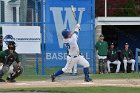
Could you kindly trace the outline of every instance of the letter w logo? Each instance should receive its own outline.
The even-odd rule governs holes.
[[[66,8],[58,7],[50,7],[50,11],[52,11],[53,16],[56,29],[58,39],[59,43],[59,47],[62,48],[63,48],[63,45],[61,33],[63,29],[68,28],[67,25],[69,26],[70,30],[74,31],[74,30],[76,23],[74,18],[70,7],[64,7]],[[79,25],[81,22],[82,17],[83,13],[85,10],[85,8],[78,8],[78,14],[79,12],[78,16],[79,14],[78,20]]]

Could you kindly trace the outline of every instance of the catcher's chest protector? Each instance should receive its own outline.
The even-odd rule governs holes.
[[[14,54],[10,54],[6,56],[5,64],[10,66],[15,60],[16,58]]]

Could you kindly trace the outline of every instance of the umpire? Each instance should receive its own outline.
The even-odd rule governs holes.
[[[16,53],[15,48],[16,48],[15,43],[16,42],[11,41],[9,42],[8,43],[8,49],[5,50],[0,52],[0,82],[4,82],[6,81],[2,79],[2,76],[6,73],[8,72],[9,74],[10,75],[6,78],[7,82],[16,82],[15,78],[22,74],[23,70],[23,66],[22,68],[21,63],[19,60],[18,53]]]

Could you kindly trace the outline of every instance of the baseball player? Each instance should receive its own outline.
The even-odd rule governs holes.
[[[99,74],[103,74],[107,72],[107,66],[106,61],[108,49],[108,44],[105,40],[104,42],[104,35],[101,34],[99,38],[99,40],[96,44],[96,49],[98,53],[99,65]]]
[[[116,49],[114,49],[114,43],[111,43],[110,47],[108,51],[107,58],[107,62],[108,72],[110,73],[111,72],[110,69],[110,64],[114,64],[117,65],[116,73],[118,73],[119,72],[121,63],[118,59],[118,54]]]
[[[18,55],[15,50],[16,46],[15,47],[15,42],[11,41],[8,43],[8,49],[5,50],[0,52],[0,82],[5,82],[4,78],[3,80],[2,77],[7,71],[9,74],[10,75],[6,78],[7,82],[16,82],[15,78],[22,74],[23,70],[23,69],[21,65],[21,61],[20,63]]]
[[[127,43],[125,43],[124,48],[122,51],[122,57],[124,65],[124,69],[126,73],[127,71],[127,63],[132,63],[131,67],[131,71],[134,72],[134,70],[135,62],[133,53],[131,49],[129,49],[129,44]]]
[[[75,30],[76,31],[70,31],[66,29],[65,28],[62,32],[62,35],[64,39],[63,40],[64,45],[65,45],[69,52],[67,53],[69,53],[67,57],[67,62],[64,68],[63,68],[59,70],[55,73],[52,75],[51,76],[52,82],[54,82],[56,77],[64,73],[70,72],[68,71],[71,70],[75,64],[79,64],[83,66],[83,68],[84,66],[83,71],[85,75],[85,79],[84,77],[85,82],[89,82],[92,81],[90,77],[89,76],[89,66],[90,66],[88,62],[84,57],[80,55],[80,52],[78,44],[77,45],[78,35],[80,30],[80,26],[81,25],[77,24]]]

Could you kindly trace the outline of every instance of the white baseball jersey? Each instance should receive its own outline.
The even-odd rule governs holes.
[[[71,38],[66,39],[62,40],[64,41],[64,44],[67,48],[69,52],[69,55],[72,56],[78,56],[79,54],[79,48],[77,43],[78,37],[78,32],[75,32],[71,37]]]
[[[88,62],[83,56],[79,55],[79,48],[77,43],[78,37],[78,32],[76,32],[70,37],[72,38],[64,39],[64,43],[67,48],[69,52],[68,56],[69,55],[68,57],[67,55],[67,63],[63,69],[62,67],[62,71],[66,73],[68,73],[70,70],[71,72],[71,70],[76,63],[77,65],[77,63],[83,66],[84,67],[89,67],[89,63]]]

